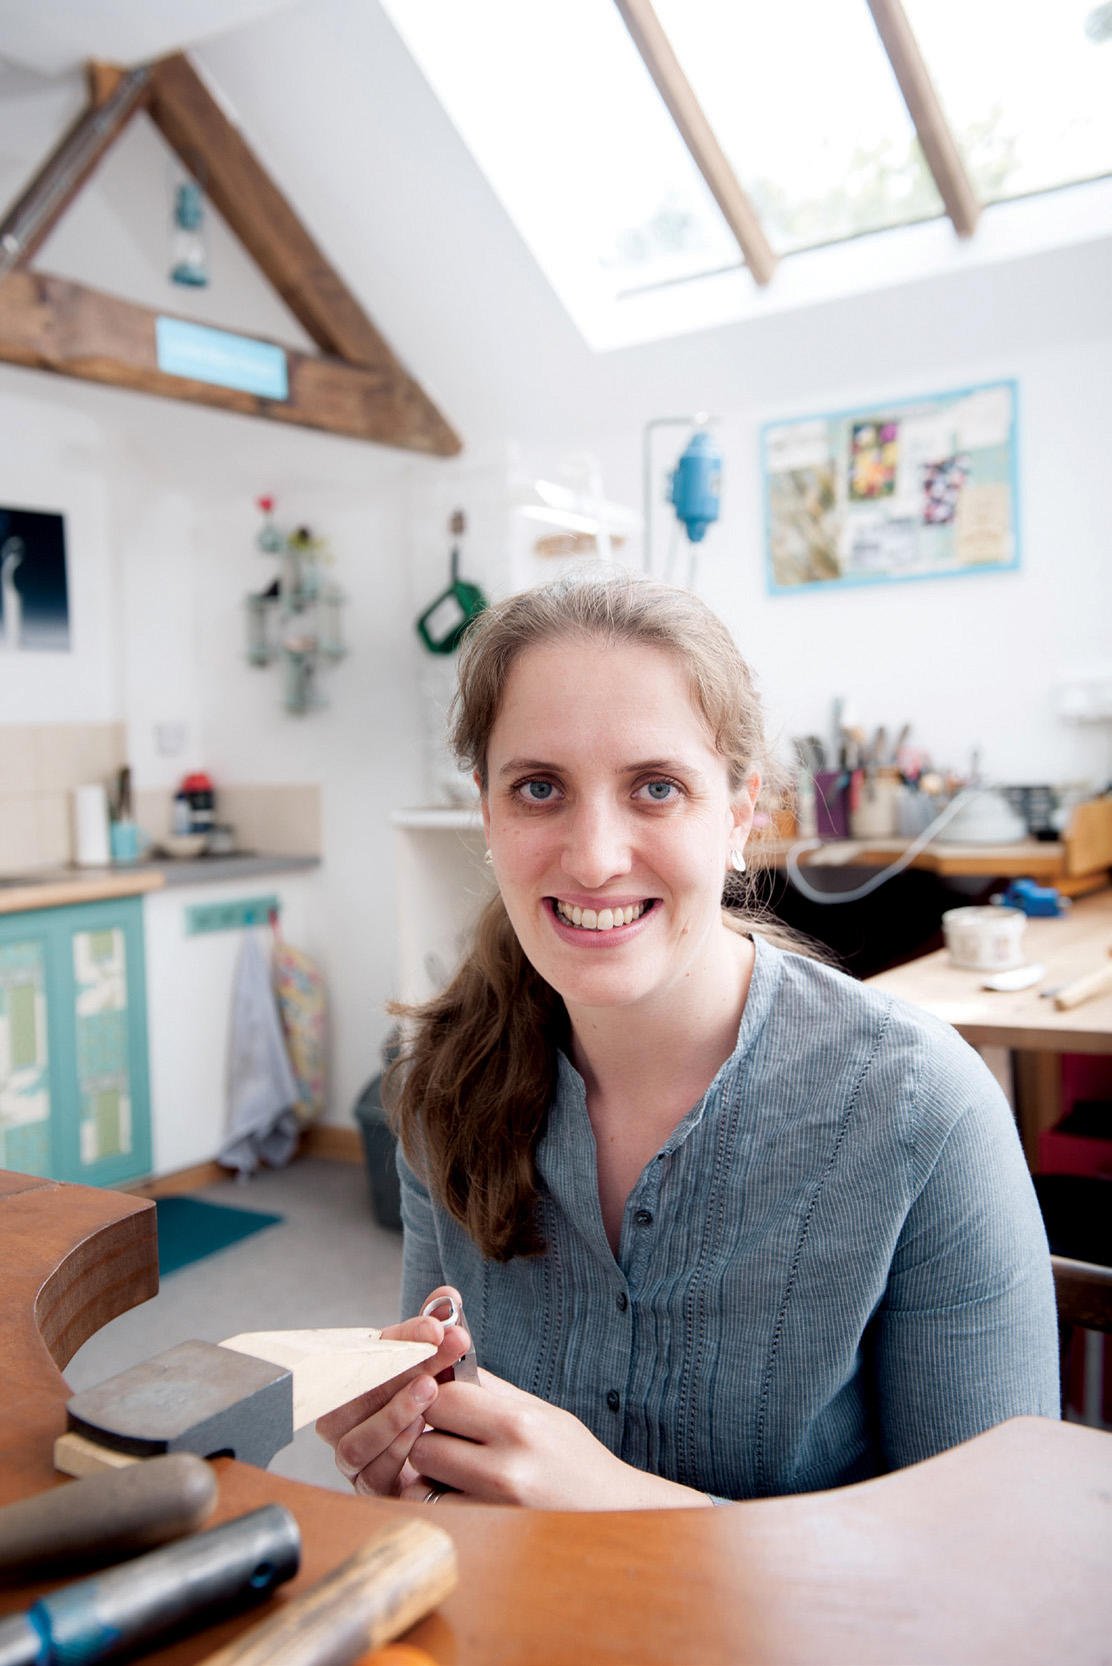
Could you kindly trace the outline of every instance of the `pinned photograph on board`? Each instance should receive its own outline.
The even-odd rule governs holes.
[[[68,651],[70,647],[69,612],[63,516],[59,514],[0,507],[0,652],[37,651]]]
[[[842,571],[838,543],[836,484],[834,464],[826,463],[819,467],[791,468],[776,475],[770,480],[771,552],[774,572],[779,585],[795,585],[840,578]]]
[[[849,501],[865,502],[891,496],[895,493],[899,459],[899,424],[895,420],[858,422],[852,426],[849,486]]]
[[[967,460],[960,454],[938,461],[925,464],[922,469],[924,497],[922,519],[925,526],[949,525],[955,521],[962,488],[969,471]]]

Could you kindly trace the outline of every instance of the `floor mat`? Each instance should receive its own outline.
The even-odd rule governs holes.
[[[282,1221],[281,1215],[204,1202],[187,1197],[175,1196],[157,1200],[157,1226],[160,1275],[165,1275],[213,1254],[246,1237]]]

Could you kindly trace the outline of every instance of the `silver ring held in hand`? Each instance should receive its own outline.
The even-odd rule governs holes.
[[[443,1295],[430,1301],[422,1311],[421,1317],[428,1317],[441,1318],[434,1310],[439,1307],[446,1304],[449,1309],[448,1318],[440,1320],[446,1327],[459,1324],[461,1316],[460,1309],[453,1296]]]

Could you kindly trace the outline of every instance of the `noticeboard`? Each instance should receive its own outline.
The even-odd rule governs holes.
[[[769,590],[775,594],[843,586],[1014,569],[1019,563],[1016,446],[1017,391],[1015,382],[1005,381],[912,400],[881,402],[856,410],[766,424],[762,441]]]

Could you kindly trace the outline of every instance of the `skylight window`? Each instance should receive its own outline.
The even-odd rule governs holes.
[[[800,306],[1112,233],[1112,0],[903,0],[903,10],[869,0],[652,0],[652,10],[633,0],[380,0],[490,184],[591,347],[604,349]],[[1068,183],[1079,191],[1048,195]]]
[[[1112,174],[1112,5],[1086,0],[904,0],[905,8],[979,199],[990,203]]]
[[[556,4],[525,0],[381,0],[386,10],[562,300],[583,325],[627,291],[741,266],[739,248],[657,92],[611,0],[561,0]]]
[[[696,95],[777,253],[784,254],[941,215],[945,211],[865,0],[732,0],[654,0],[654,7]]]

